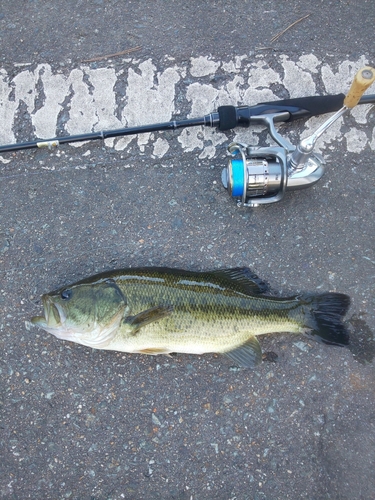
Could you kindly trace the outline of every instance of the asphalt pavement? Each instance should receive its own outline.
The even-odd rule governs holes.
[[[0,154],[0,352],[0,497],[5,499],[208,500],[348,499],[369,500],[375,498],[375,370],[374,366],[375,246],[375,108],[367,104],[344,117],[321,139],[317,148],[327,161],[325,177],[311,189],[286,193],[282,202],[254,209],[239,208],[221,184],[221,171],[227,162],[226,146],[234,140],[260,146],[270,144],[263,128],[223,132],[202,127],[72,145]],[[133,1],[107,0],[51,2],[14,0],[0,3],[0,144],[201,116],[224,104],[248,104],[286,98],[346,92],[356,71],[365,64],[375,65],[374,4],[372,0],[319,2],[230,1]],[[305,335],[268,335],[260,339],[263,351],[273,353],[256,370],[241,369],[220,355],[156,357],[101,351],[59,340],[30,325],[30,317],[42,313],[41,294],[104,270],[138,266],[162,266],[202,270],[248,266],[280,294],[332,291],[347,293],[353,301],[346,319],[352,340],[349,348],[326,346]],[[278,130],[294,144],[324,121],[323,117],[281,125]]]

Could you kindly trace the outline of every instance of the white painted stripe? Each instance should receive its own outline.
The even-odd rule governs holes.
[[[280,71],[275,70],[261,57],[251,60],[246,56],[237,56],[232,61],[222,62],[206,56],[191,59],[188,67],[177,66],[169,56],[165,58],[163,70],[158,70],[152,60],[138,61],[134,59],[126,60],[127,67],[117,71],[114,67],[94,69],[84,66],[74,69],[67,75],[52,70],[48,64],[41,64],[33,70],[26,69],[11,78],[4,69],[0,69],[0,144],[16,143],[14,131],[21,118],[16,114],[21,104],[26,108],[36,135],[27,140],[53,138],[57,133],[59,114],[63,111],[69,116],[64,125],[66,134],[74,134],[168,121],[174,117],[183,118],[176,104],[176,86],[180,84],[185,94],[186,103],[190,105],[189,117],[197,117],[214,111],[221,104],[255,104],[259,102],[280,99],[272,90],[275,85],[286,90],[291,97],[314,95],[323,87],[323,93],[334,94],[347,91],[355,72],[368,62],[362,57],[356,61],[344,61],[334,68],[310,55],[302,55],[296,63],[284,55],[279,56]],[[357,107],[353,111],[354,127],[343,135],[339,133],[343,120],[337,122],[322,138],[319,145],[321,150],[333,141],[344,137],[346,150],[360,154],[368,145],[375,149],[375,128],[364,125],[371,105]],[[214,129],[198,127],[175,132],[181,147],[186,152],[197,150],[200,158],[213,158],[218,145],[227,142],[227,136]],[[138,136],[108,139],[106,145],[122,151],[133,141],[143,153],[146,144],[152,144],[154,157],[161,158],[168,152],[169,144],[162,134],[143,134]],[[235,140],[255,145],[259,143],[259,128],[235,130]],[[315,117],[306,122],[303,136],[307,135],[324,121],[325,117]],[[120,81],[126,89],[124,96],[116,95],[115,88]],[[225,73],[225,77],[215,85],[213,77],[220,76]],[[189,84],[183,87],[185,77],[189,77]],[[374,89],[369,89],[368,93],[375,93]]]

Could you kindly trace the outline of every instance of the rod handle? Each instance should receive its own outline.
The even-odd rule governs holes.
[[[344,105],[348,108],[352,108],[356,106],[361,98],[363,94],[367,89],[375,80],[375,69],[369,66],[367,66],[360,69],[355,76],[349,91],[344,100]]]

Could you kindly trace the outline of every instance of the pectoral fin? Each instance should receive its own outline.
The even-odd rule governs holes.
[[[253,368],[259,364],[262,360],[262,352],[260,344],[255,336],[251,336],[244,344],[238,347],[231,351],[223,353],[228,357],[234,361],[240,366],[249,368]]]
[[[124,322],[134,327],[135,330],[139,330],[142,327],[146,325],[160,320],[168,316],[172,313],[173,309],[172,307],[157,306],[141,312],[134,316],[130,316],[126,317]]]

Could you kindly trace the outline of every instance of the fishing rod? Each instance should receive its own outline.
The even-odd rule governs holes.
[[[279,146],[273,147],[255,147],[238,143],[228,145],[229,161],[222,173],[222,183],[232,197],[237,198],[239,206],[253,207],[282,200],[286,190],[307,188],[318,182],[324,172],[324,159],[314,151],[315,142],[336,120],[358,104],[375,104],[375,94],[363,96],[368,87],[375,81],[375,69],[367,66],[357,72],[347,95],[342,94],[322,96],[314,96],[281,100],[256,104],[252,106],[220,106],[218,110],[202,117],[161,123],[74,135],[43,140],[39,140],[0,146],[0,153],[37,148],[45,148],[52,149],[62,144],[140,134],[161,131],[165,131],[197,126],[217,127],[221,132],[240,127],[249,127],[256,124],[261,124],[267,128],[270,135]],[[296,147],[276,131],[275,124],[321,115],[328,113],[335,113],[309,137],[302,140]]]

